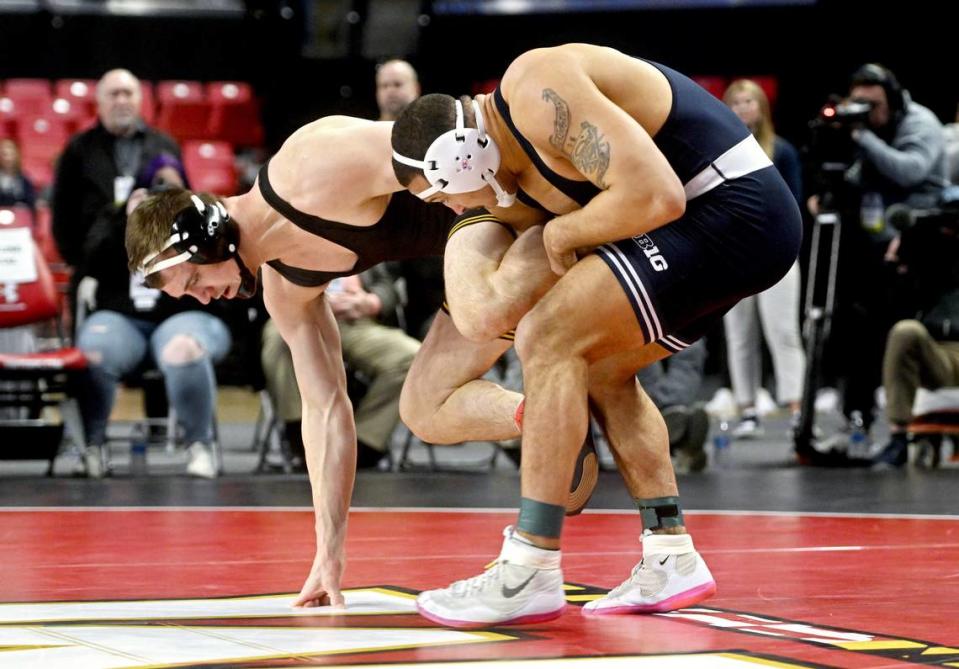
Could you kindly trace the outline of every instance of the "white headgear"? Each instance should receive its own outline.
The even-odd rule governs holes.
[[[417,195],[423,200],[438,192],[454,194],[476,191],[488,185],[495,191],[498,207],[510,207],[515,201],[515,194],[507,193],[496,180],[495,175],[500,165],[500,154],[497,146],[487,134],[478,102],[472,101],[477,128],[465,128],[463,106],[459,100],[455,100],[456,118],[456,127],[442,134],[434,140],[427,150],[423,160],[411,159],[393,151],[393,158],[400,163],[422,169],[425,177],[432,186]]]

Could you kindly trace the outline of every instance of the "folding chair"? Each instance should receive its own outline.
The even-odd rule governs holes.
[[[155,366],[144,363],[121,380],[125,387],[139,387],[144,391],[145,416],[128,422],[124,421],[120,424],[113,420],[108,427],[104,444],[100,445],[100,469],[105,475],[111,472],[111,447],[116,444],[127,444],[133,454],[140,445],[147,447],[161,447],[171,454],[182,444],[175,410],[167,404],[162,374]],[[223,459],[219,436],[217,415],[213,413],[211,431],[211,448],[217,473],[223,473]],[[88,304],[90,296],[85,285],[86,279],[82,279],[77,297],[77,329],[78,333],[88,314]]]
[[[254,428],[253,450],[257,452],[259,457],[254,473],[262,473],[279,468],[287,475],[293,472],[293,465],[291,452],[288,444],[282,433],[282,428],[272,400],[268,392],[264,389],[259,391],[260,408]],[[278,464],[273,463],[268,459],[271,454],[277,455],[280,459]]]
[[[0,459],[40,459],[49,461],[47,475],[52,475],[54,462],[66,430],[72,448],[79,451],[85,442],[76,399],[79,394],[79,381],[87,366],[86,358],[78,349],[66,346],[59,317],[60,303],[51,273],[30,234],[31,223],[17,217],[15,210],[0,210],[0,352],[0,434],[4,435]],[[60,421],[49,414],[52,407],[60,407]],[[53,321],[54,328],[42,329]]]
[[[915,452],[914,461],[919,467],[934,468],[942,463],[944,442],[952,440],[951,462],[959,464],[959,386],[930,391],[925,389],[919,389],[913,408],[914,418],[907,428]]]

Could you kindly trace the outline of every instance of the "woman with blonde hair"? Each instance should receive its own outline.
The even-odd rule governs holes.
[[[22,172],[19,146],[11,139],[5,138],[0,140],[0,206],[4,207],[19,205],[25,205],[33,209],[35,205],[36,194],[34,185]]]
[[[763,432],[756,406],[757,393],[762,383],[762,356],[760,334],[764,335],[771,354],[776,382],[777,401],[782,405],[788,405],[795,415],[798,411],[805,368],[805,358],[800,335],[799,320],[800,275],[798,261],[779,282],[762,293],[745,298],[729,311],[724,318],[729,366],[734,395],[741,413],[740,423],[733,430],[733,437],[746,438],[760,436]],[[738,79],[730,84],[722,99],[750,130],[781,174],[796,198],[797,204],[801,201],[801,169],[798,152],[790,143],[775,134],[767,95],[757,83],[748,79]]]

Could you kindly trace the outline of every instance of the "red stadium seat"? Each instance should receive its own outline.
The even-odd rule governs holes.
[[[53,184],[54,176],[54,163],[47,159],[43,158],[23,157],[21,163],[21,168],[23,172],[31,181],[37,189],[42,190]]]
[[[19,228],[29,228],[33,232],[34,226],[34,219],[32,211],[29,207],[19,205],[17,206],[0,208],[0,230]]]
[[[49,110],[49,115],[62,120],[63,124],[69,131],[71,135],[79,130],[91,126],[96,117],[92,117],[88,114],[86,106],[81,103],[72,102],[66,98],[55,98],[53,101]]]
[[[59,253],[52,231],[52,211],[48,205],[41,203],[36,206],[36,213],[33,231],[33,236],[42,255],[50,266],[56,282],[60,283],[59,273],[67,267]]]
[[[17,135],[23,162],[47,161],[52,165],[69,140],[72,133],[73,120],[49,113],[41,116],[21,118],[18,126]]]
[[[20,143],[27,140],[49,143],[51,137],[59,139],[60,131],[65,129],[67,137],[84,125],[84,114],[68,100],[63,98],[51,99],[44,108],[34,111],[32,106],[25,107],[10,98],[0,98],[0,135],[14,138]],[[21,153],[28,148],[21,145]],[[38,133],[41,137],[35,138]]]
[[[235,153],[232,146],[229,143],[221,141],[187,141],[182,145],[184,161],[191,161],[211,163],[223,165],[224,164],[233,165],[235,160]]]
[[[224,196],[234,195],[236,191],[236,171],[231,167],[226,167],[211,165],[187,171],[193,191],[206,192]]]
[[[49,109],[53,99],[52,89],[49,81],[45,79],[10,79],[6,80],[3,90],[4,97],[9,98],[16,106],[17,113],[21,115],[26,114],[36,114],[41,113]]]
[[[209,137],[230,143],[236,146],[257,147],[263,144],[263,130],[260,118],[259,105],[249,84],[241,82],[230,82],[220,81],[207,84],[207,97],[212,107],[209,125]]]
[[[254,98],[251,86],[247,83],[243,82],[221,81],[211,82],[206,85],[206,91],[207,97],[213,105],[223,104],[250,105],[254,103]]]
[[[231,195],[236,192],[237,180],[233,148],[225,142],[204,142],[194,141],[183,143],[183,163],[193,190],[221,195]]]
[[[692,76],[693,81],[704,88],[710,93],[721,100],[729,81],[726,77],[718,76]]]
[[[97,81],[88,79],[62,79],[55,82],[54,89],[55,98],[61,98],[69,101],[84,118],[95,118],[97,114],[96,91]]]
[[[164,104],[182,102],[201,102],[205,100],[205,94],[203,84],[197,81],[181,80],[166,80],[157,82],[155,90],[157,100],[161,105]]]
[[[0,138],[16,138],[17,119],[15,113],[15,106],[12,100],[8,98],[0,97]]]
[[[156,121],[157,111],[155,88],[152,82],[140,80],[141,90],[141,116],[147,125],[154,125]]]
[[[74,124],[73,119],[65,119],[51,113],[43,116],[20,118],[17,128],[17,139],[21,152],[21,166],[24,172],[38,188],[43,189],[52,183],[55,162],[70,138]]]
[[[158,112],[156,126],[181,141],[193,139],[203,139],[209,135],[209,123],[211,112],[211,105],[207,100],[202,84],[195,81],[161,81],[157,85]]]

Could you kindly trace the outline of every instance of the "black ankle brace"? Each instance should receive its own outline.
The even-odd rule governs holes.
[[[644,530],[654,531],[682,526],[685,525],[678,495],[667,497],[640,499],[634,499],[641,516],[642,523]]]

